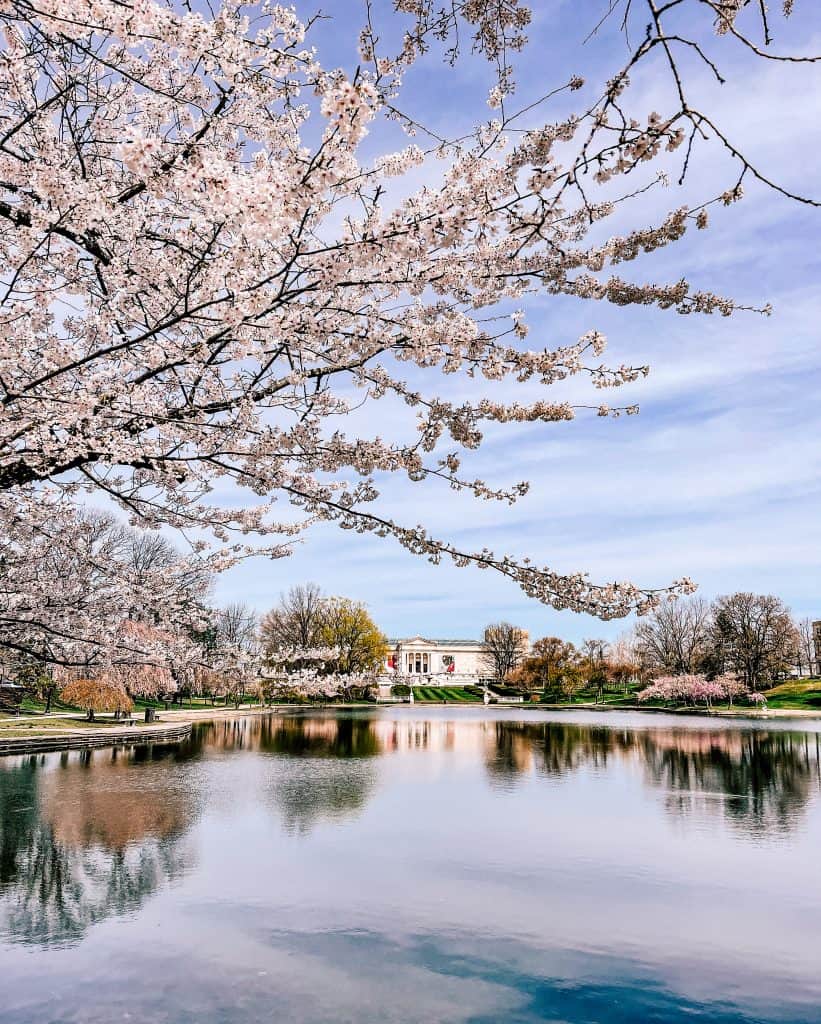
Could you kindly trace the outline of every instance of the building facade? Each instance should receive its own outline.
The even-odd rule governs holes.
[[[409,638],[389,640],[389,650],[385,666],[385,676],[389,678],[409,676],[425,678],[432,682],[435,676],[438,682],[457,679],[461,682],[475,682],[488,675],[482,642],[475,640],[459,640],[431,639],[419,636]]]

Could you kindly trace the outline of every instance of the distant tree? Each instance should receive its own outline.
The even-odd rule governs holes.
[[[49,714],[51,710],[53,703],[59,692],[59,686],[50,671],[41,667],[33,668],[29,681],[22,684],[27,686],[34,697],[45,704],[44,713]]]
[[[817,664],[814,638],[813,625],[811,620],[805,617],[798,622],[797,627],[798,642],[797,647],[797,666],[801,675],[805,667],[810,676],[821,670]]]
[[[204,693],[213,700],[221,696],[227,703],[230,699],[238,707],[259,675],[259,643],[257,617],[255,611],[248,605],[242,602],[235,602],[214,611],[211,616],[210,627],[202,637],[201,667],[194,676],[192,690]]]
[[[388,650],[386,638],[370,616],[365,605],[347,598],[335,597],[323,601],[322,620],[319,635],[321,645],[332,650],[334,654],[329,669],[341,676],[376,672],[382,667]]]
[[[248,605],[242,602],[234,602],[217,610],[214,617],[217,647],[237,648],[251,654],[255,652],[257,647],[257,616],[255,611]]]
[[[0,679],[7,676],[18,685],[23,687],[34,699],[45,703],[45,713],[49,713],[54,699],[59,691],[61,685],[55,679],[50,667],[39,660],[27,654],[15,651],[4,651],[0,650],[2,657],[0,661]]]
[[[578,662],[579,654],[573,644],[556,637],[543,637],[534,642],[530,653],[509,676],[511,683],[529,690],[541,689],[546,690],[559,689],[563,672]]]
[[[94,721],[95,712],[116,712],[129,711],[133,708],[133,704],[123,686],[103,675],[93,678],[78,678],[69,682],[63,687],[60,696],[64,703],[78,707],[87,712],[88,721]]]
[[[558,681],[559,688],[563,696],[572,702],[577,691],[582,688],[586,680],[584,666],[580,660],[570,661],[560,670]]]
[[[788,610],[780,599],[771,595],[757,595],[746,591],[717,598],[711,637],[716,662],[724,669],[734,671],[749,689],[756,690],[775,680],[795,663],[799,634]]]
[[[482,659],[485,669],[497,680],[503,680],[516,668],[527,652],[527,633],[520,628],[504,621],[488,625],[484,630]]]
[[[635,628],[636,649],[643,662],[654,669],[661,669],[676,674],[697,672],[703,665],[709,648],[711,625],[711,609],[709,603],[699,597],[665,600],[638,622]]]
[[[253,693],[258,693],[252,673],[245,671],[234,669],[221,672],[218,685],[219,692],[227,704],[229,701],[234,704],[234,708],[239,708],[249,690]]]
[[[603,697],[603,693],[608,681],[606,666],[606,657],[609,651],[609,646],[606,641],[598,639],[586,639],[582,642],[581,649],[584,660],[584,666],[588,682],[596,689],[596,700],[597,704]]]
[[[196,696],[203,696],[214,704],[217,697],[222,695],[222,679],[221,674],[206,665],[200,664],[195,664],[190,671],[187,684],[187,689],[190,694]]]
[[[268,662],[276,662],[282,654],[315,649],[320,646],[320,633],[322,629],[325,599],[319,586],[311,582],[295,586],[281,596],[278,604],[263,616],[259,632],[264,654]]]
[[[611,645],[605,660],[605,669],[609,682],[626,693],[631,684],[641,679],[644,672],[644,668],[633,637],[626,635],[621,637]]]

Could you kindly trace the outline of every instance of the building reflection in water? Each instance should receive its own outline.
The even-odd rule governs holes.
[[[289,830],[306,831],[317,821],[337,819],[362,808],[379,780],[380,769],[368,761],[397,754],[442,753],[469,760],[482,760],[492,784],[509,788],[526,775],[561,778],[583,770],[603,772],[613,763],[640,767],[646,786],[662,792],[668,812],[684,817],[694,813],[718,813],[749,835],[776,835],[794,827],[811,797],[821,789],[821,734],[778,730],[677,726],[641,728],[562,722],[425,717],[421,710],[418,717],[308,713],[284,717],[256,718],[205,725],[204,741],[206,748],[251,750],[293,758],[287,773],[276,778],[273,798]],[[366,762],[353,769],[349,762]]]

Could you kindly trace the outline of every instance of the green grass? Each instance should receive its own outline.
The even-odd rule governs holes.
[[[222,698],[218,698],[215,704],[205,697],[184,698],[181,702],[166,702],[159,700],[136,698],[134,704],[135,713],[142,711],[148,706],[160,710],[195,710],[227,708],[231,709],[235,706],[231,699],[226,703]],[[23,714],[45,714],[45,702],[26,697],[19,708]],[[55,699],[51,703],[50,713],[63,712],[74,712],[78,714],[84,714],[80,709]],[[255,705],[259,703],[258,699],[247,694],[241,700],[242,705]]]
[[[414,686],[413,689],[415,701],[442,703],[446,701],[450,703],[478,703],[482,701],[481,697],[459,687]]]
[[[572,701],[567,697],[555,692],[549,692],[544,695],[538,694],[540,701],[550,704],[557,704],[571,706],[578,704],[595,704],[613,706],[632,706],[637,703],[636,690],[606,691],[600,695],[595,688],[586,688],[578,691],[574,694]]]
[[[216,703],[212,704],[210,698],[200,697],[184,698],[181,702],[154,700],[139,698],[134,699],[135,710],[150,707],[161,710],[181,710],[198,710],[209,709],[234,708],[234,701],[229,699],[227,705],[221,697],[216,699]],[[241,700],[241,705],[255,705],[259,703],[258,698],[246,694]]]
[[[45,702],[36,700],[26,695],[23,700],[21,706],[21,711],[31,713],[45,713]],[[54,699],[51,704],[50,713],[55,712],[73,712],[82,713],[80,709],[64,703],[58,699]]]
[[[87,729],[102,729],[143,724],[136,721],[132,723],[114,720],[113,717],[97,717],[94,722],[89,722],[86,717],[70,718],[60,718],[17,716],[1,714],[0,719],[0,738],[13,738],[37,735],[45,735],[68,730]]]
[[[769,708],[795,710],[810,710],[821,711],[821,677],[811,679],[789,680],[763,692]]]

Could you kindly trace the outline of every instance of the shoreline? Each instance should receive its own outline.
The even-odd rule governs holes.
[[[67,729],[49,732],[47,726],[41,731],[9,737],[0,737],[0,757],[13,755],[42,753],[66,750],[78,750],[129,745],[140,745],[158,742],[178,742],[191,736],[192,722],[178,722],[173,724],[146,725],[138,728],[128,727],[108,727],[100,729]]]
[[[281,704],[264,707],[254,706],[234,708],[172,709],[162,712],[161,721],[136,727],[109,725],[101,728],[85,727],[56,729],[43,721],[41,728],[25,718],[29,734],[3,737],[0,730],[0,756],[66,750],[149,744],[155,742],[177,742],[190,736],[194,723],[204,721],[301,712],[349,710],[354,711],[399,707],[415,711],[430,708],[467,711],[481,709],[491,713],[515,710],[541,711],[550,713],[579,711],[616,713],[620,712],[688,717],[703,717],[757,722],[771,720],[808,720],[821,719],[821,710],[779,708],[763,710],[740,709],[674,708],[584,703],[572,704],[498,703],[487,705],[477,702],[417,702],[412,705],[404,702],[312,705]]]

